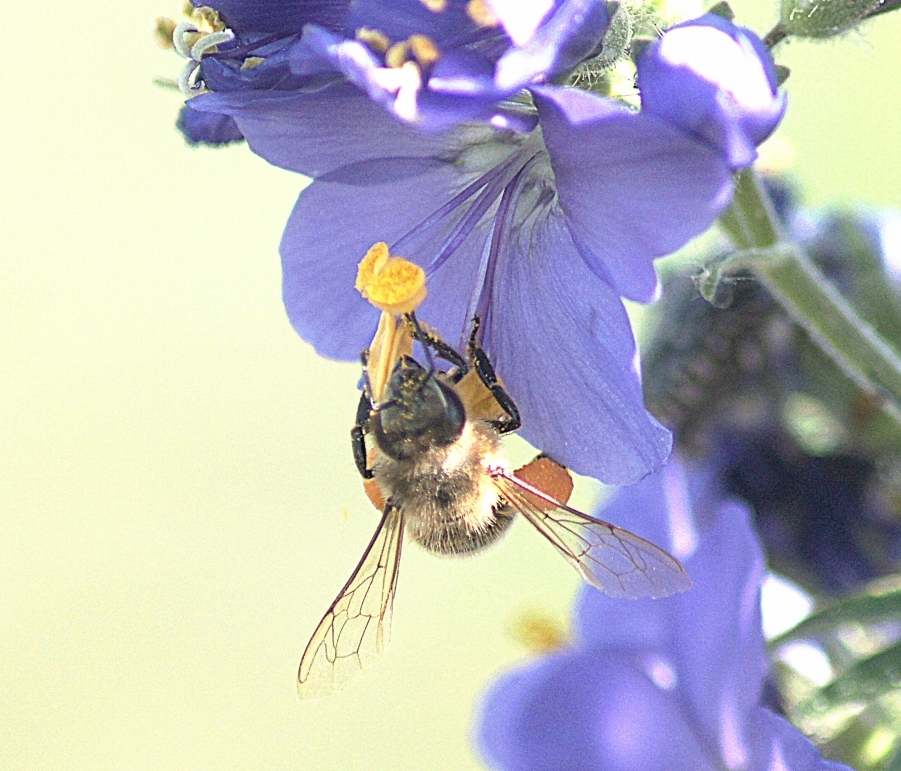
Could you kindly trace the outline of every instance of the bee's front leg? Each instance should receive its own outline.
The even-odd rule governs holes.
[[[404,317],[415,340],[434,352],[436,356],[448,362],[456,368],[451,381],[458,382],[469,370],[469,362],[447,343],[436,335],[423,329],[413,312],[404,315]]]
[[[358,405],[355,423],[351,429],[352,449],[355,462],[359,472],[363,478],[368,480],[373,478],[373,470],[368,467],[368,454],[365,439],[365,433],[370,419],[371,409],[371,402],[368,394],[364,388]]]
[[[373,406],[372,394],[367,371],[369,356],[369,349],[364,349],[360,356],[363,369],[363,381],[361,387],[361,396],[359,401],[354,425],[351,430],[352,450],[354,459],[359,472],[363,478],[368,480],[373,478],[373,470],[368,467],[368,454],[365,441],[365,434],[368,427]]]

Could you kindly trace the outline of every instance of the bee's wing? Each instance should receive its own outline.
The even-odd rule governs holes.
[[[298,692],[301,698],[318,698],[340,689],[364,666],[363,661],[382,652],[390,634],[391,616],[403,538],[404,522],[402,514],[389,504],[385,507],[382,519],[355,571],[323,617],[303,653],[298,672]]]
[[[683,591],[691,586],[691,579],[678,561],[666,552],[635,534],[584,514],[557,501],[533,486],[502,470],[492,470],[492,478],[503,498],[524,517],[573,564],[586,581],[611,596],[635,599],[643,597],[660,598]]]

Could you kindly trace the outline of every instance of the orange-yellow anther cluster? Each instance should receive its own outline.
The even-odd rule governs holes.
[[[158,17],[156,21],[154,32],[155,41],[160,48],[166,49],[170,49],[174,47],[172,39],[175,29],[177,25],[175,21],[166,17]]]
[[[364,27],[361,27],[355,31],[355,38],[369,46],[370,49],[378,53],[385,53],[389,48],[391,44],[389,39],[385,34],[378,30]]]
[[[440,52],[435,44],[429,37],[420,34],[410,35],[408,42],[411,52],[421,67],[428,68],[434,65],[440,57]]]
[[[387,313],[398,315],[413,312],[422,302],[426,296],[425,272],[422,268],[402,257],[392,256],[386,243],[378,242],[371,247],[359,264],[355,288],[375,307]]]
[[[215,9],[207,6],[195,7],[188,3],[185,8],[187,15],[191,16],[200,23],[201,31],[217,32],[225,30],[226,26]]]
[[[470,19],[480,27],[491,28],[498,26],[499,22],[497,18],[494,14],[487,0],[469,0],[466,7],[466,12]]]

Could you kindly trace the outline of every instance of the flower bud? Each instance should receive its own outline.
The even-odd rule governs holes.
[[[702,17],[670,28],[637,58],[637,84],[642,96],[642,109],[676,127],[722,153],[731,168],[736,169],[750,165],[756,157],[756,147],[774,131],[785,111],[785,96],[778,90],[777,74],[771,54],[752,31],[736,25],[718,14],[708,13]]]
[[[780,26],[787,34],[799,37],[818,38],[829,38],[840,34],[851,29],[860,23],[868,13],[880,5],[881,0],[783,0],[781,6],[781,15]]]

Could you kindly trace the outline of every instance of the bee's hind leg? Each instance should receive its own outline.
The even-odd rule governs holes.
[[[500,383],[493,366],[487,354],[477,341],[477,337],[480,326],[480,320],[477,315],[473,320],[473,327],[467,348],[469,357],[481,381],[490,391],[498,404],[508,417],[502,420],[493,420],[488,423],[500,434],[513,432],[521,428],[521,418],[519,410],[516,404]]]

